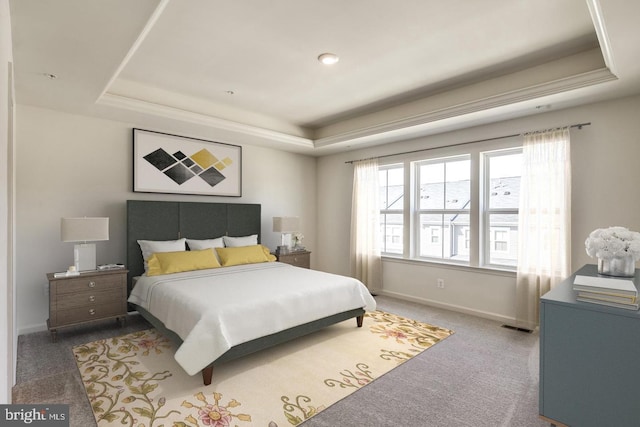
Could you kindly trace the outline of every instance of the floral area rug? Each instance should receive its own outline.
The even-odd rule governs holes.
[[[252,426],[279,427],[297,425],[450,335],[453,331],[380,311],[366,313],[363,328],[357,328],[354,318],[306,336],[215,367],[211,386],[203,386],[201,374],[189,377],[174,360],[175,345],[153,329],[76,346],[73,350],[86,392],[99,427],[113,425],[144,427],[231,426]]]

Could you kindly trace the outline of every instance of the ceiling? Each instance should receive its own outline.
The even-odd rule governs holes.
[[[452,130],[640,92],[640,38],[634,30],[640,11],[640,3],[623,0],[450,0],[445,2],[429,0],[289,0],[251,1],[213,0],[10,0],[16,94],[17,103],[130,122],[154,130],[213,135],[222,142],[255,144],[313,155],[320,155]],[[341,61],[329,67],[316,60],[323,52],[337,53]]]

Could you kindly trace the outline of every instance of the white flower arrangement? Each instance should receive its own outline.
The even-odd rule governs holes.
[[[298,232],[297,232],[292,235],[292,239],[294,244],[294,247],[301,247],[304,236],[302,233]]]
[[[628,255],[633,256],[634,261],[640,260],[640,233],[631,231],[624,227],[616,226],[603,229],[597,229],[590,233],[589,237],[585,240],[585,246],[587,254],[592,257],[597,257],[603,259],[609,259],[623,257]]]

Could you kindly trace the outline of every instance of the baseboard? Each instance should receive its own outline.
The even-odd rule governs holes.
[[[29,325],[31,326],[22,327],[17,330],[17,334],[20,335],[24,335],[37,332],[45,331],[48,329],[46,323],[41,323],[43,324]]]
[[[411,296],[399,293],[381,290],[377,292],[377,295],[387,296],[407,301],[419,303],[430,306],[467,314],[508,324],[515,324],[515,319],[511,317],[501,315],[494,313],[471,309],[470,308],[441,302],[424,298]]]

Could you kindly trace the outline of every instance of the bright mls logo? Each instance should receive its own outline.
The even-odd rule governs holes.
[[[52,405],[0,405],[0,427],[27,426],[52,427],[69,427],[69,405],[58,404]]]

